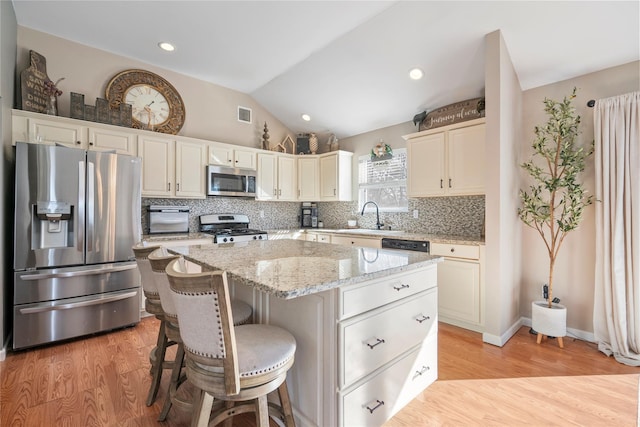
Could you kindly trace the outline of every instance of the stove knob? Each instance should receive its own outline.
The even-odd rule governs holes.
[[[227,242],[227,238],[225,238],[227,237],[223,238],[223,242],[226,243]]]
[[[254,235],[253,237],[252,235],[253,240],[257,240],[258,238],[258,237]]]
[[[264,238],[262,237],[264,236],[260,235],[259,234],[258,239],[262,240]]]
[[[233,236],[232,238],[231,236],[229,239],[230,242],[233,242],[234,240]]]

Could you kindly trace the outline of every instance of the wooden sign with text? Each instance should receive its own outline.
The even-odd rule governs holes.
[[[21,110],[30,111],[43,113],[46,112],[48,100],[49,96],[45,92],[45,81],[49,80],[46,71],[46,58],[33,50],[30,50],[30,66],[21,72]]]
[[[427,114],[423,121],[419,124],[419,131],[426,130],[479,118],[484,117],[485,111],[485,98],[476,98],[448,105],[437,109]]]

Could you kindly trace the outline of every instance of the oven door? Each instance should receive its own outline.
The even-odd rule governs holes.
[[[221,167],[209,165],[207,168],[207,195],[214,196],[228,196],[255,197],[256,179],[255,171],[243,169]]]

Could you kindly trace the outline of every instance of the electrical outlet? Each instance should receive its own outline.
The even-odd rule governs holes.
[[[260,210],[259,213],[260,218],[264,218],[265,217],[264,210]]]
[[[416,208],[414,211],[413,209],[413,217],[414,219],[418,219],[419,217],[419,212]]]

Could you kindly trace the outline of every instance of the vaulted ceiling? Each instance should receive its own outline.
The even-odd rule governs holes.
[[[294,132],[332,132],[341,138],[408,121],[417,113],[484,94],[484,35],[501,29],[523,90],[529,89],[640,59],[640,2],[636,1],[217,1],[114,1],[108,0],[58,1],[13,0],[18,24],[30,28],[138,60],[249,94]],[[408,71],[420,67],[426,75],[419,81],[409,79]],[[169,41],[177,47],[170,55],[156,46],[161,41]],[[310,123],[300,119],[303,112],[311,116]]]

